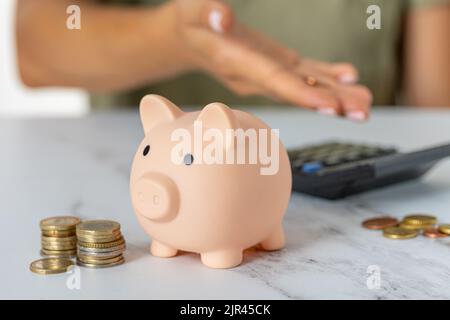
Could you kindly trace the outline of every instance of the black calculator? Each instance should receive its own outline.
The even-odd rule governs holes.
[[[440,160],[450,156],[450,144],[443,145],[408,153],[399,152],[396,148],[362,144],[335,142],[329,142],[317,145],[312,145],[297,149],[288,150],[293,176],[293,190],[299,192],[327,199],[340,199],[355,194],[393,184],[418,178],[424,174]]]

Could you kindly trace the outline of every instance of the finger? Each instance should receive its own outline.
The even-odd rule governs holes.
[[[225,33],[231,30],[234,24],[234,14],[232,8],[224,2],[219,0],[176,0],[180,18],[186,23],[195,26],[201,26],[218,33]]]
[[[344,112],[347,118],[356,121],[366,121],[369,117],[370,112],[370,108],[372,101],[372,96],[370,92],[366,87],[358,85],[347,86],[345,85],[339,85],[336,89],[343,106]]]
[[[341,83],[352,84],[356,83],[359,79],[359,74],[357,69],[352,64],[348,63],[329,63],[321,61],[310,59],[303,59],[301,63],[305,65],[325,73],[333,77]]]
[[[308,86],[298,75],[284,68],[280,68],[264,79],[260,83],[266,92],[269,92],[273,95],[277,96],[280,100],[288,102],[292,104],[323,112],[323,110],[329,110],[335,114],[342,114],[342,109],[338,97],[330,90],[326,88]]]
[[[295,70],[301,75],[306,75],[313,76],[317,82],[317,86],[323,86],[334,92],[339,99],[341,107],[341,115],[344,115],[353,120],[358,121],[364,121],[369,117],[370,107],[372,100],[371,92],[365,86],[343,84],[338,81],[328,73],[319,70],[314,66],[310,64],[302,64]],[[318,111],[323,114],[332,116],[336,114],[334,109],[323,109]]]

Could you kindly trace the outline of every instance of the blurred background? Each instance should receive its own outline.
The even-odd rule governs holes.
[[[277,0],[276,6],[272,0],[90,0],[2,0],[0,6],[0,116],[83,116],[91,110],[136,107],[145,94],[154,93],[164,96],[180,106],[192,105],[201,106],[217,100],[231,106],[259,106],[292,105],[309,108],[329,116],[340,115],[358,121],[367,119],[372,106],[450,107],[450,0]],[[73,12],[71,6],[79,9],[80,28],[70,28]],[[23,80],[19,76],[19,64]]]
[[[89,111],[88,96],[83,90],[71,89],[32,89],[26,88],[21,82],[17,70],[14,25],[15,10],[16,0],[2,0],[0,3],[0,95],[0,116],[81,116]]]

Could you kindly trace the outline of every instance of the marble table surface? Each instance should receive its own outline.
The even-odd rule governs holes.
[[[450,238],[434,240],[423,237],[402,241],[383,238],[380,232],[363,229],[360,225],[363,219],[384,214],[400,217],[412,212],[431,212],[442,221],[450,222],[450,160],[444,160],[421,180],[402,184],[337,201],[328,201],[293,193],[284,222],[288,245],[281,251],[269,253],[252,250],[247,251],[242,265],[234,269],[215,270],[202,266],[198,255],[186,254],[169,259],[153,258],[149,253],[149,239],[138,225],[130,205],[128,182],[131,159],[143,135],[137,110],[106,113],[95,113],[83,118],[65,119],[0,119],[0,298],[51,299],[117,299],[423,299],[450,299]],[[450,139],[450,110],[376,109],[369,124],[356,124],[344,120],[322,117],[312,113],[291,108],[250,108],[273,128],[279,128],[281,137],[287,148],[330,139],[378,143],[396,146],[405,151],[446,142]],[[40,238],[39,221],[46,216],[66,214],[79,215],[82,219],[105,218],[120,221],[128,245],[125,264],[114,268],[99,270],[79,268],[68,274],[41,277],[28,271],[29,263],[39,257]]]

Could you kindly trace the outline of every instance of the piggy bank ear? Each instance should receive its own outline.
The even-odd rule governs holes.
[[[204,107],[204,108],[200,113],[196,121],[202,121],[202,126],[206,129],[214,129],[219,130],[224,140],[224,148],[227,149],[233,147],[233,141],[227,139],[227,135],[226,130],[229,129],[233,130],[237,128],[238,124],[238,121],[232,109],[221,103],[211,103]]]
[[[227,106],[221,103],[211,103],[204,107],[204,108],[200,113],[197,120],[202,121],[202,125],[207,128],[215,128],[224,131],[227,129],[235,129],[237,126],[237,120],[235,115],[233,111]]]
[[[140,103],[140,115],[143,127],[145,132],[147,132],[156,125],[162,122],[171,121],[183,114],[183,111],[170,101],[162,96],[151,94],[153,95],[147,95],[143,97]]]

